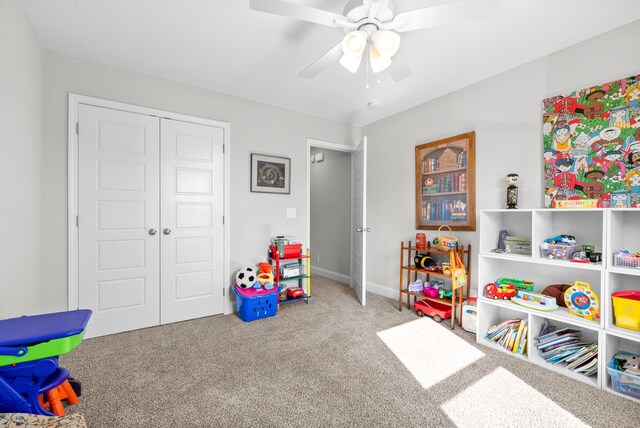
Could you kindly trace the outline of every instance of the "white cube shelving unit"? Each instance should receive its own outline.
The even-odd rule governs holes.
[[[480,215],[480,232],[478,278],[478,317],[477,342],[512,355],[516,355],[495,344],[484,339],[488,328],[508,318],[527,319],[529,327],[527,355],[516,356],[558,373],[617,394],[612,388],[607,365],[615,353],[622,350],[640,354],[640,332],[616,327],[610,295],[614,291],[640,289],[640,269],[617,267],[613,265],[613,252],[620,249],[640,252],[640,209],[545,209],[515,210],[483,210]],[[591,321],[572,314],[564,307],[548,312],[527,308],[505,300],[491,300],[483,296],[483,286],[502,277],[522,279],[535,282],[535,292],[540,292],[550,284],[572,284],[577,280],[587,282],[600,299],[600,318]],[[584,340],[599,343],[598,376],[585,376],[546,362],[539,356],[533,340],[537,335],[545,318],[560,328],[565,327],[580,329]],[[540,244],[547,238],[562,234],[575,235],[578,245],[591,244],[603,257],[602,264],[584,264],[545,258],[541,255]],[[532,255],[523,255],[491,252],[497,247],[500,230],[507,230],[509,235],[532,238]],[[619,394],[636,402],[640,400]]]

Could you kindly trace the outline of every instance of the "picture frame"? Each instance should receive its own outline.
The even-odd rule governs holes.
[[[416,146],[415,151],[415,163],[416,229],[425,230],[436,230],[445,224],[453,230],[464,231],[476,231],[475,198],[475,131],[462,134]]]
[[[269,193],[290,194],[290,185],[291,159],[287,157],[255,153],[251,153],[251,192]]]

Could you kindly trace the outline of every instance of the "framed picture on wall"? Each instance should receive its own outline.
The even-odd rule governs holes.
[[[251,192],[290,194],[290,158],[253,153],[251,155]]]
[[[447,225],[454,230],[464,230],[471,231],[476,229],[475,218],[475,132],[467,133],[420,145],[415,147],[416,207],[416,229],[436,230],[443,225]]]

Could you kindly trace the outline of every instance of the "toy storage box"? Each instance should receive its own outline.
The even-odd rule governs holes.
[[[574,252],[578,250],[578,245],[569,245],[547,244],[545,243],[540,245],[541,252],[541,256],[545,258],[555,259],[560,260],[570,260]]]
[[[640,258],[632,254],[628,254],[616,252],[614,254],[614,266],[627,267],[636,268],[640,268]]]
[[[527,238],[509,236],[505,238],[505,251],[508,253],[524,255],[531,255],[531,239]]]
[[[274,287],[272,290],[256,289],[250,288],[245,290],[234,285],[233,289],[236,296],[236,304],[238,316],[244,321],[248,322],[267,317],[275,316],[277,310],[278,288]]]
[[[640,398],[640,375],[635,375],[618,370],[615,363],[614,358],[612,358],[607,367],[612,383],[612,388],[616,391],[622,394],[628,395],[633,397]],[[640,355],[633,354],[628,352],[621,352],[618,354],[624,354],[632,356],[640,357]]]
[[[283,254],[279,254],[279,258],[292,258],[301,256],[302,250],[302,244],[288,244],[283,246]],[[271,245],[270,248],[272,257],[275,257],[278,247],[275,245]]]
[[[616,326],[636,331],[640,331],[640,290],[627,290],[612,293],[612,302],[614,318]]]

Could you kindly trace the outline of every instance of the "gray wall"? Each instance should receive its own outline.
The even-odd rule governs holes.
[[[265,260],[270,238],[278,234],[291,234],[304,238],[306,230],[306,169],[307,165],[306,138],[314,138],[348,144],[359,139],[359,134],[347,125],[189,86],[46,51],[45,60],[45,165],[44,200],[45,228],[50,232],[42,244],[47,255],[42,267],[42,273],[48,280],[48,287],[42,294],[42,310],[64,310],[67,305],[67,117],[68,92],[74,93],[223,121],[230,123],[231,147],[231,240],[230,266],[233,278],[237,269]],[[291,158],[291,195],[250,193],[250,152],[284,155]],[[297,219],[286,219],[286,207],[297,208]],[[227,312],[232,308],[227,300]]]
[[[337,274],[339,277],[330,276],[343,282],[350,274],[350,235],[351,193],[351,153],[312,147],[311,154],[324,153],[324,161],[319,163],[311,163],[310,180],[310,218],[311,222],[310,237],[312,248],[312,269],[317,273],[326,275]]]
[[[41,239],[43,121],[43,73],[44,53],[32,28],[16,0],[1,0],[0,5],[0,195],[2,202],[0,216],[0,319],[25,314],[33,314],[39,311],[38,298],[48,285],[43,283],[41,274],[42,254]]]
[[[504,208],[505,192],[504,176],[514,171],[520,175],[519,208],[543,208],[541,102],[545,98],[640,73],[639,55],[629,47],[632,40],[640,40],[640,20],[633,23],[499,75],[362,128],[368,139],[368,224],[373,230],[368,235],[368,289],[397,299],[398,263],[399,240],[415,240],[415,170],[414,149],[416,145],[474,130],[476,134],[476,210]],[[478,232],[459,232],[462,243],[472,243],[473,253],[472,269],[477,268]],[[429,240],[436,232],[426,230]],[[472,288],[476,283],[476,276],[472,273]]]

